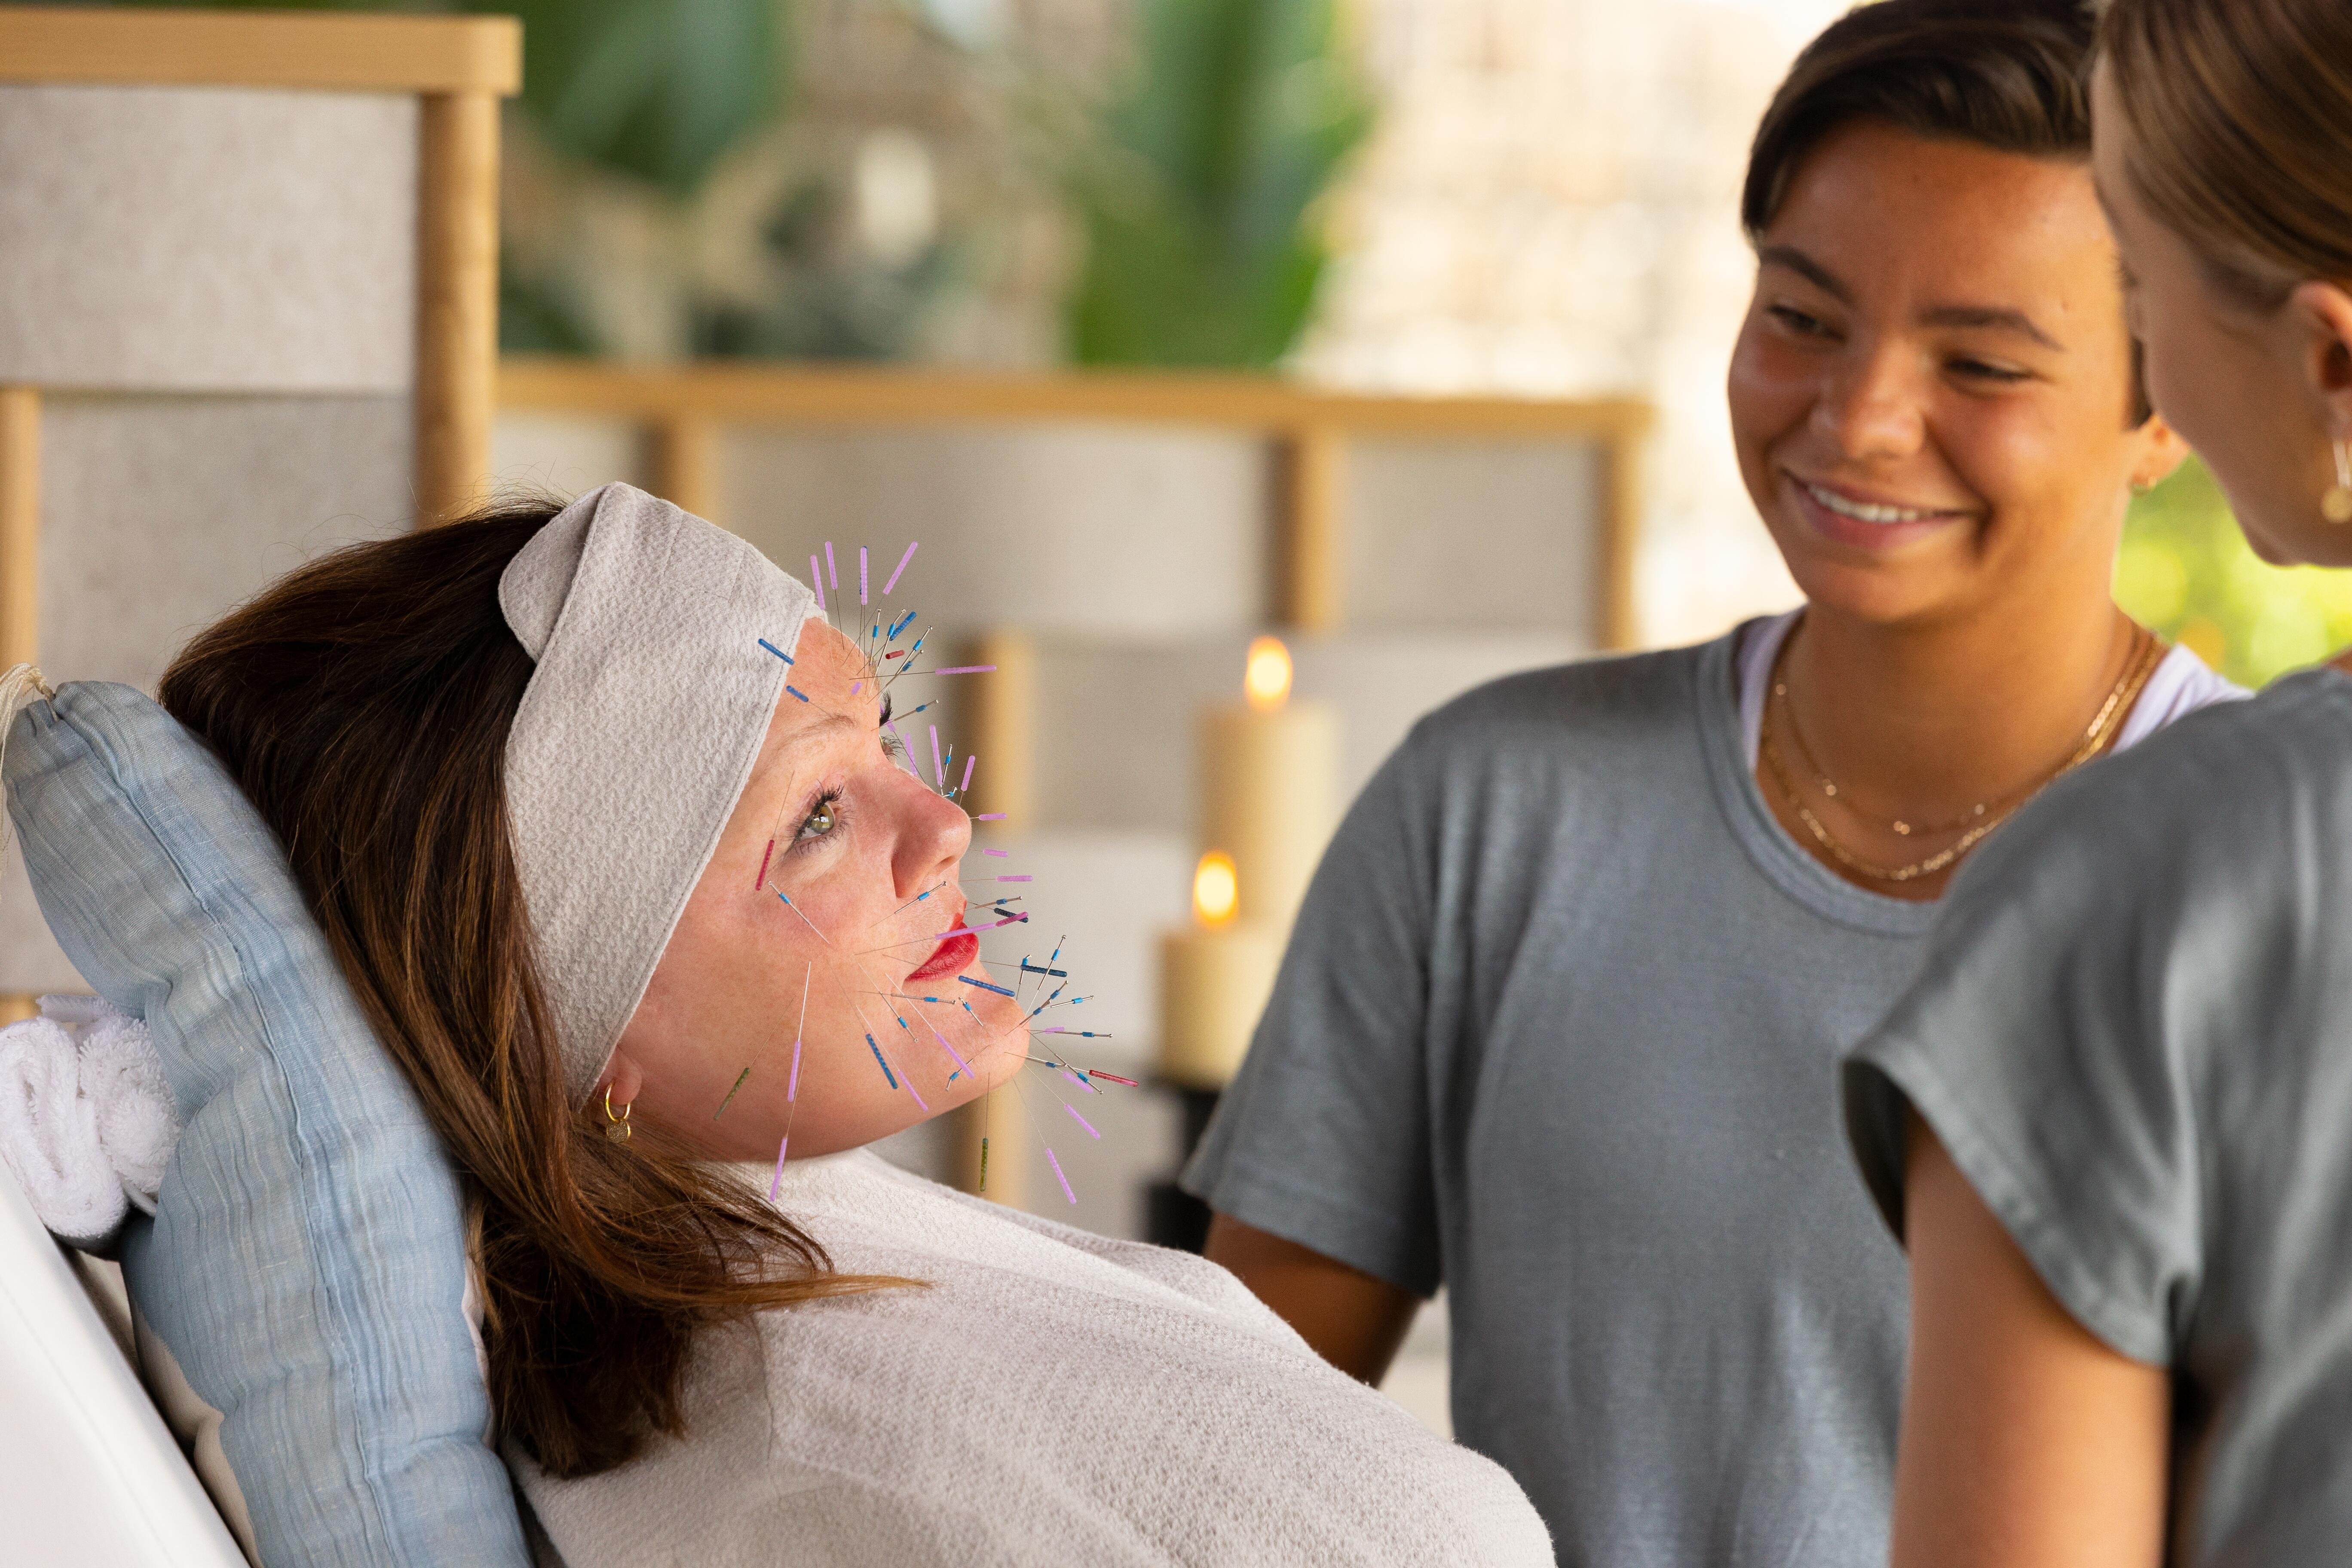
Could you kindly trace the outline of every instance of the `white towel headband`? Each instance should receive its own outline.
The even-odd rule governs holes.
[[[503,572],[499,596],[507,623],[537,662],[504,752],[509,827],[571,1097],[578,1103],[595,1087],[741,794],[791,672],[760,640],[793,653],[814,595],[748,543],[635,488],[614,482],[580,497],[541,529]]]

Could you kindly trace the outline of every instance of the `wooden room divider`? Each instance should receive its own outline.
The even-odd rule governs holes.
[[[184,637],[320,545],[434,521],[474,495],[488,474],[495,371],[499,100],[520,88],[520,29],[512,19],[0,6],[0,664],[37,660],[54,679],[109,678],[149,688]],[[21,1012],[24,993],[79,987],[14,870],[0,892],[0,989]]]

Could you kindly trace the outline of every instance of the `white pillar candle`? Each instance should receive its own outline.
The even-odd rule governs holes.
[[[1284,933],[1260,923],[1238,921],[1220,927],[1168,932],[1161,942],[1162,1013],[1160,1073],[1166,1079],[1187,1088],[1220,1090],[1230,1081],[1241,1061],[1273,987],[1284,946]]]
[[[1299,700],[1271,710],[1238,705],[1206,711],[1201,721],[1204,845],[1230,853],[1240,873],[1242,919],[1263,921],[1286,933],[1339,819],[1340,727],[1338,711],[1326,703]]]

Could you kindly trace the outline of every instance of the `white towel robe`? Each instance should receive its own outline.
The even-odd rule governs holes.
[[[596,1477],[562,1482],[510,1455],[530,1503],[569,1566],[823,1564],[836,1568],[1018,1565],[1551,1564],[1548,1532],[1517,1485],[1491,1461],[1431,1434],[1396,1405],[1328,1366],[1227,1271],[1192,1255],[1097,1237],[952,1192],[857,1152],[789,1165],[780,1205],[822,1241],[841,1270],[924,1279],[929,1289],[889,1290],[761,1313],[755,1330],[709,1334],[690,1365],[686,1438],[656,1437],[638,1461]]]

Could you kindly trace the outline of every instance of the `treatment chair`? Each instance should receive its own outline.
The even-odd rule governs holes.
[[[78,1568],[242,1568],[245,1559],[132,1368],[133,1327],[118,1266],[68,1250],[51,1239],[13,1179],[0,1170],[0,1386],[8,1392],[0,1422],[0,1514],[5,1514],[6,1560],[27,1564],[76,1564]]]

